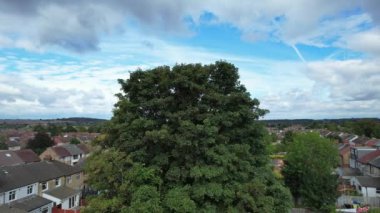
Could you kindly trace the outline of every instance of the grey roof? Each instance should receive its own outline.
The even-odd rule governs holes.
[[[342,176],[347,176],[345,177],[349,176],[353,177],[354,176],[358,176],[362,175],[362,174],[359,169],[355,168],[339,168],[339,171],[338,171],[341,177]]]
[[[356,178],[360,184],[361,186],[365,187],[369,187],[380,188],[380,177],[376,177],[376,178],[368,176],[358,176],[360,177],[356,177]]]
[[[53,202],[54,201],[52,201],[36,195],[32,196],[28,196],[28,197],[17,200],[11,203],[10,204],[11,207],[27,211],[28,212],[36,209],[49,204]]]
[[[20,187],[39,182],[42,182],[54,179],[59,177],[66,176],[78,173],[83,170],[79,167],[73,167],[64,163],[56,161],[42,161],[38,162],[13,166],[0,167],[0,192],[4,192]]]
[[[22,159],[16,154],[13,151],[9,150],[1,150],[0,153],[0,166],[9,166],[13,165],[22,164],[24,163]]]
[[[81,149],[76,146],[78,145],[72,144],[65,144],[60,146],[63,147],[72,155],[75,155],[84,154],[84,153]]]
[[[80,190],[77,190],[64,186],[63,187],[59,187],[42,193],[52,196],[61,200],[68,198],[72,196],[80,193]]]
[[[344,134],[341,136],[342,140],[351,140],[355,138],[356,136],[357,138],[357,135],[351,134]]]
[[[0,212],[3,213],[27,213],[27,211],[15,208],[10,207],[12,206],[6,205],[0,205]]]
[[[355,139],[352,141],[352,142],[356,144],[359,144],[364,145],[368,140],[369,142],[370,138],[364,137],[359,137]]]
[[[380,168],[380,158],[377,158],[369,162],[369,164],[378,168]]]
[[[370,147],[353,147],[350,149],[356,149],[357,159],[359,159],[364,156],[376,150],[376,148]]]

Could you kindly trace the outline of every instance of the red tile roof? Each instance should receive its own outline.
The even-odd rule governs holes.
[[[30,149],[25,149],[21,150],[14,151],[18,156],[18,157],[22,159],[25,163],[38,162],[40,161],[40,159],[37,154]]]
[[[70,152],[65,148],[61,146],[53,146],[55,147],[51,147],[54,152],[60,157],[64,157],[71,156]]]
[[[380,142],[380,139],[371,139],[365,143],[367,144],[365,145],[370,146],[374,146],[378,143]]]
[[[361,157],[358,161],[363,164],[367,164],[370,161],[380,156],[380,150],[376,150],[372,152],[369,152],[371,153],[365,155]]]
[[[55,136],[54,135],[53,140],[55,144],[56,145],[62,143],[64,143],[62,137],[63,136]]]

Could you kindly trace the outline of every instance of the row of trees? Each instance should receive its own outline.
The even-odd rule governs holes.
[[[51,136],[55,136],[59,135],[63,133],[72,132],[91,132],[89,133],[97,132],[101,132],[105,125],[105,123],[103,122],[98,122],[100,123],[96,123],[88,125],[81,125],[75,126],[68,124],[63,125],[53,124],[41,125],[39,124],[33,127],[33,131],[38,132],[48,132]]]
[[[165,66],[144,71],[140,70],[131,73],[129,80],[119,80],[122,90],[117,96],[119,100],[115,106],[114,115],[106,129],[106,138],[96,144],[101,148],[90,157],[86,167],[90,186],[99,191],[99,195],[89,199],[85,212],[269,212],[288,212],[292,206],[292,197],[290,191],[284,186],[282,181],[275,178],[268,163],[267,136],[264,128],[257,120],[267,112],[259,107],[259,100],[251,98],[245,87],[240,84],[237,69],[234,65],[220,61],[213,64],[203,66],[199,64],[177,65],[172,68]],[[303,143],[309,136],[301,136],[292,143],[287,160],[285,183],[290,187],[295,198],[302,197],[305,204],[317,209],[326,204],[330,205],[330,199],[318,201],[318,204],[309,205],[312,200],[306,197],[307,192],[318,193],[303,187],[309,184],[319,183],[325,179],[306,180],[302,175],[308,175],[307,171],[297,174],[298,169],[292,167],[293,162],[297,165],[304,162],[309,166],[317,161],[308,159],[304,154],[315,155],[307,148],[318,142],[314,135],[311,142]],[[309,171],[310,175],[316,175],[322,168]],[[299,146],[304,152],[296,151]],[[302,159],[297,154],[301,154],[306,158]],[[318,158],[325,157],[321,152]],[[328,146],[324,140],[322,146]],[[322,190],[315,187],[316,192]]]
[[[313,122],[313,125],[309,126],[311,128],[325,128],[331,131],[340,131],[352,133],[356,134],[360,136],[361,136],[380,138],[380,121],[377,119],[358,119],[360,120],[356,120],[341,122],[332,122],[334,121],[326,122]]]

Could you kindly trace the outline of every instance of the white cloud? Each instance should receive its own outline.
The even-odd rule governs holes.
[[[380,58],[380,30],[378,27],[377,29],[373,29],[369,31],[352,34],[353,35],[348,35],[345,39],[346,47],[353,50],[371,54],[372,55],[379,56]]]
[[[189,34],[189,24],[187,20],[191,18],[195,24],[205,24],[201,19],[205,12],[212,13],[215,17],[209,24],[226,23],[241,30],[243,39],[250,40],[267,39],[285,42],[291,45],[300,43],[321,46],[327,45],[333,39],[358,31],[363,23],[371,23],[377,16],[373,12],[373,8],[354,0],[337,0],[333,1],[323,0],[282,0],[260,1],[243,0],[238,3],[227,0],[192,1],[180,0],[175,2],[167,0],[149,1],[145,0],[139,1],[130,1],[114,0],[105,2],[96,0],[92,1],[84,0],[79,0],[74,3],[57,1],[47,3],[39,0],[32,0],[27,3],[16,1],[0,1],[0,46],[13,46],[30,50],[40,51],[49,46],[57,46],[78,53],[98,50],[100,40],[106,35],[122,32],[129,32],[137,25],[149,34],[161,35],[166,33],[175,34]],[[357,14],[346,13],[356,9],[361,7],[368,11],[372,18],[367,13]],[[126,22],[129,27],[124,28]]]
[[[380,63],[375,60],[367,60],[355,59],[357,60],[334,61],[313,62],[309,64],[309,71],[308,75],[317,83],[330,88],[330,97],[339,100],[361,101],[370,100],[380,100]]]

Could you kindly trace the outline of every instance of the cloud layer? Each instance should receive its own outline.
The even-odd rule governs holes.
[[[280,41],[291,44],[299,43],[322,46],[343,35],[357,31],[359,26],[379,19],[377,9],[379,4],[374,1],[364,1],[363,5],[353,0],[338,0],[334,1],[322,0],[287,0],[257,1],[243,0],[238,3],[226,0],[194,1],[181,0],[177,1],[161,0],[154,1],[112,0],[108,1],[94,0],[62,1],[51,1],[31,0],[26,2],[21,0],[1,0],[0,5],[0,46],[12,46],[35,50],[40,50],[47,46],[56,46],[79,53],[98,50],[100,40],[106,35],[128,31],[128,26],[141,26],[145,31],[156,34],[169,33],[191,35],[191,26],[206,22],[214,24],[227,23],[239,29],[244,39],[251,41],[266,39]],[[345,14],[359,7],[368,12],[358,15],[353,11],[349,20]],[[208,21],[201,19],[206,12],[212,14],[215,18]]]
[[[115,79],[128,77],[128,71],[134,71],[137,67],[148,68],[165,64],[170,65],[177,63],[211,63],[220,59],[225,59],[237,65],[240,69],[242,82],[248,88],[252,95],[260,99],[264,107],[272,111],[266,118],[295,118],[370,117],[379,117],[380,107],[380,15],[380,1],[329,0],[282,0],[260,1],[243,0],[238,3],[225,0],[194,1],[182,0],[177,1],[161,0],[154,1],[112,0],[108,1],[94,0],[61,1],[23,0],[0,0],[0,108],[6,117],[41,117],[46,116],[61,117],[65,115],[77,116],[110,117],[116,93],[119,89]],[[196,37],[200,28],[204,26],[226,26],[237,30],[243,42],[251,43],[260,42],[268,42],[284,44],[294,49],[300,60],[296,61],[254,57],[224,50],[211,50],[204,46],[169,41],[174,37],[189,40]],[[317,52],[334,48],[333,53],[326,58],[310,59],[299,47],[315,48]]]

